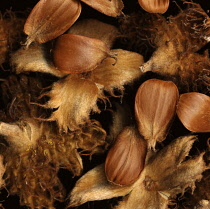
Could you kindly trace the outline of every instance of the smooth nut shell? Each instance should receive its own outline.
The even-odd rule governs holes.
[[[80,0],[95,9],[102,13],[106,15],[115,17],[121,14],[122,14],[122,10],[124,6],[122,0]]]
[[[165,13],[167,10],[169,6],[169,0],[138,0],[139,3],[142,8],[146,11],[150,13]]]
[[[125,127],[120,133],[117,137],[117,138],[114,144],[109,151],[105,162],[105,172],[108,180],[113,183],[120,185],[128,185],[134,183],[138,178],[140,174],[144,167],[145,159],[147,151],[146,143],[143,138],[139,135],[138,131],[133,127]]]
[[[177,110],[177,114],[180,120],[187,129],[194,132],[210,132],[210,97],[204,94],[195,92],[190,92],[192,93],[186,93],[181,95],[178,104]]]
[[[139,88],[136,94],[135,103],[135,113],[139,131],[144,137],[148,142],[149,147],[155,148],[156,142],[160,142],[164,140],[167,134],[169,127],[174,116],[176,112],[176,107],[179,95],[178,90],[176,86],[173,82],[169,81],[165,81],[156,79],[150,79],[143,83]]]
[[[100,40],[83,36],[71,34],[64,34],[57,39],[53,52],[53,58],[54,64],[58,69],[59,70],[66,73],[80,73],[90,71],[96,68],[108,54],[109,50],[104,42],[100,41]]]
[[[34,41],[40,43],[44,43],[57,37],[65,32],[78,18],[81,12],[81,5],[79,1],[71,0],[40,0],[35,6],[28,17],[24,26],[24,31],[28,36],[26,44],[27,46]]]

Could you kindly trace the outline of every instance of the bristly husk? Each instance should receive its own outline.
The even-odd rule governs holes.
[[[23,32],[22,32],[25,19],[17,18],[15,13],[11,11],[9,11],[4,14],[1,14],[0,12],[0,65],[4,63],[4,62],[8,60],[9,54],[14,48],[21,39],[22,35],[23,37]]]
[[[210,169],[206,165],[203,159],[204,152],[194,158],[186,159],[196,138],[195,136],[187,136],[185,137],[179,137],[161,150],[156,153],[152,151],[148,156],[145,167],[139,178],[133,185],[123,187],[111,184],[106,178],[103,165],[97,167],[93,169],[79,179],[74,188],[70,194],[70,202],[69,207],[74,207],[89,201],[108,199],[119,196],[125,196],[121,202],[114,209],[129,209],[133,208],[138,209],[166,209],[172,198],[176,197],[177,194],[186,192],[186,188],[190,187],[194,192],[195,186],[195,182],[200,180],[202,178],[202,174],[205,170]]]
[[[124,88],[123,85],[130,84],[135,80],[139,78],[142,74],[138,67],[144,63],[143,56],[137,53],[121,49],[114,49],[110,51],[112,52],[110,53],[114,54],[114,60],[113,57],[107,57],[93,72],[92,70],[91,78],[94,82],[103,86],[104,90],[109,91],[111,94],[113,91],[113,89],[118,89],[123,91]]]
[[[56,135],[46,123],[44,126],[42,130],[36,130],[41,134],[36,144],[36,147],[22,150],[19,153],[17,147],[12,146],[5,152],[5,160],[7,164],[6,177],[6,183],[10,194],[16,194],[20,196],[20,205],[26,205],[32,208],[40,208],[44,207],[49,208],[53,208],[53,204],[55,200],[63,201],[65,197],[65,191],[57,175],[60,168],[68,169],[75,177],[81,174],[83,167],[82,160],[78,151],[76,150],[81,149],[93,155],[96,152],[103,152],[106,143],[104,139],[105,137],[105,132],[97,126],[87,127],[85,130],[78,132],[61,135]]]
[[[97,105],[98,100],[104,101],[108,100],[108,97],[104,95],[104,91],[108,91],[112,96],[117,96],[113,93],[115,89],[119,90],[122,95],[124,89],[123,85],[130,84],[136,79],[140,77],[142,73],[139,69],[139,65],[143,63],[143,58],[140,54],[124,50],[117,49],[119,50],[111,50],[111,53],[115,53],[115,57],[107,57],[97,68],[92,71],[88,73],[70,74],[66,77],[53,84],[52,89],[48,92],[41,95],[40,97],[47,96],[50,98],[48,102],[44,104],[36,104],[43,107],[50,109],[55,109],[51,116],[48,118],[42,120],[51,121],[56,121],[60,129],[66,132],[69,130],[73,131],[81,128],[81,126],[87,123],[91,122],[89,115],[94,112],[99,113],[100,111]]]
[[[89,119],[89,115],[91,111],[99,112],[99,109],[97,108],[96,101],[100,94],[100,90],[98,88],[94,83],[89,80],[85,79],[80,79],[79,77],[69,76],[53,84],[52,90],[40,96],[48,96],[51,98],[45,105],[37,104],[46,108],[56,108],[56,109],[49,118],[44,120],[51,121],[56,121],[60,129],[66,132],[69,130],[73,131],[74,130],[80,129],[80,126],[85,124],[90,121]]]
[[[39,44],[31,44],[28,48],[22,47],[12,54],[11,59],[11,63],[16,73],[18,74],[30,71],[33,72],[37,72],[48,73],[58,77],[62,77],[66,75],[66,73],[64,73],[58,70],[54,65],[51,58],[50,57],[49,49],[43,45]]]
[[[75,132],[59,133],[57,125],[35,119],[33,116],[39,113],[39,106],[30,104],[31,100],[36,102],[42,86],[39,78],[31,78],[25,75],[17,76],[14,75],[9,77],[1,84],[4,94],[3,105],[5,102],[7,113],[0,119],[4,121],[0,123],[0,134],[4,136],[4,140],[0,145],[6,147],[6,151],[0,153],[4,156],[6,165],[5,178],[5,184],[11,195],[12,194],[20,195],[20,201],[21,205],[26,205],[32,208],[52,208],[55,200],[63,201],[65,197],[65,191],[57,175],[60,168],[70,170],[73,176],[81,175],[83,165],[79,150],[83,151],[87,154],[91,155],[95,153],[103,153],[107,146],[106,137],[106,132],[97,121],[89,125],[87,124],[81,129]]]
[[[209,17],[198,4],[188,2],[188,9],[181,11],[176,17],[170,17],[167,19],[161,15],[151,15],[147,14],[146,16],[141,18],[138,15],[132,19],[126,18],[125,19],[121,29],[125,31],[125,37],[128,33],[128,38],[132,40],[130,44],[140,46],[144,44],[147,39],[147,45],[152,46],[156,49],[151,58],[140,67],[143,72],[152,71],[162,75],[168,77],[185,90],[189,90],[189,88],[196,90],[203,90],[202,88],[206,89],[205,83],[203,86],[198,86],[197,79],[199,78],[199,74],[205,69],[210,69],[210,61],[207,52],[200,54],[196,52],[208,43],[210,34]],[[135,28],[131,26],[135,24]]]

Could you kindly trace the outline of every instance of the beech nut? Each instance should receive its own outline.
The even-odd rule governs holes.
[[[146,154],[147,152],[147,148],[145,140],[140,136],[137,130],[133,127],[125,127],[120,133],[117,137],[115,142],[114,144],[109,151],[105,162],[105,173],[107,177],[108,181],[118,185],[128,185],[134,183],[138,178],[142,171],[144,167]]]

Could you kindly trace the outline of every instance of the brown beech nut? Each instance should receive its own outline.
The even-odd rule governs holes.
[[[195,132],[210,132],[210,97],[204,94],[195,92],[191,92],[189,93],[185,93],[181,95],[178,103],[177,110],[177,114],[180,120],[185,127],[189,130]]]
[[[155,148],[156,142],[160,142],[164,140],[168,132],[168,130],[176,112],[176,106],[178,101],[179,95],[177,86],[173,82],[169,81],[165,81],[157,79],[150,79],[143,83],[139,88],[136,94],[135,101],[135,114],[140,134],[148,141],[148,148]]]
[[[90,71],[96,68],[102,61],[107,55],[108,57],[109,50],[105,43],[101,40],[84,36],[71,34],[64,34],[58,38],[55,44],[55,46],[53,50],[53,61],[56,68],[62,72],[69,73],[80,73]]]
[[[109,151],[105,162],[105,173],[107,177],[108,181],[118,185],[128,185],[134,183],[138,178],[140,174],[144,167],[146,154],[147,152],[147,148],[145,140],[140,136],[137,130],[133,127],[125,127],[120,133],[117,137],[115,142],[114,144]]]
[[[24,31],[28,36],[26,44],[28,46],[34,41],[40,43],[44,43],[57,37],[65,32],[78,18],[81,12],[81,5],[79,1],[71,0],[40,0],[35,6],[28,17],[24,26]]]
[[[142,8],[146,11],[150,13],[165,13],[167,10],[169,6],[169,0],[138,0],[139,3]]]

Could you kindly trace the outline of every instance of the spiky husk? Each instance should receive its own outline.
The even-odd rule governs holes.
[[[141,46],[146,44],[151,54],[156,49],[151,57],[146,58],[150,60],[141,66],[142,72],[152,71],[172,80],[185,91],[194,90],[206,91],[206,86],[205,84],[198,86],[197,80],[203,69],[210,69],[210,63],[207,52],[203,54],[195,53],[207,44],[209,35],[209,17],[198,4],[188,2],[188,8],[180,12],[177,16],[168,18],[168,20],[164,17],[160,15],[155,15],[147,14],[143,16],[136,14],[130,17],[125,18],[121,27],[125,34],[131,42],[131,46],[138,46],[138,48],[134,48],[134,50],[142,52]],[[144,51],[144,55],[147,55]]]
[[[82,160],[78,151],[76,150],[81,149],[87,152],[91,155],[97,152],[98,153],[103,151],[106,144],[105,140],[105,131],[95,124],[95,126],[87,127],[82,131],[69,133],[64,135],[56,135],[49,132],[49,127],[45,126],[42,137],[37,142],[37,146],[33,148],[23,151],[20,153],[13,147],[9,147],[5,155],[5,161],[7,165],[6,174],[6,184],[10,193],[19,195],[21,205],[26,205],[32,208],[40,208],[44,207],[48,208],[52,208],[55,200],[63,201],[65,197],[65,190],[59,179],[58,174],[59,169],[62,168],[69,170],[75,177],[81,174],[83,167]]]
[[[20,204],[28,206],[32,208],[52,208],[55,200],[63,201],[65,197],[65,190],[59,179],[58,174],[60,168],[69,170],[73,176],[77,176],[81,174],[83,168],[82,157],[81,159],[82,151],[89,155],[96,153],[103,153],[107,146],[106,137],[106,132],[101,126],[99,122],[95,121],[86,124],[80,129],[74,132],[60,133],[56,123],[44,122],[32,117],[39,112],[39,107],[30,103],[31,101],[36,101],[39,94],[42,89],[42,85],[41,80],[34,77],[23,75],[16,76],[12,75],[7,78],[1,85],[3,92],[3,105],[5,105],[5,114],[1,116],[1,120],[6,121],[2,124],[8,124],[9,128],[13,123],[19,132],[18,135],[9,131],[3,133],[5,140],[1,141],[3,146],[8,148],[0,153],[5,157],[6,168],[5,175],[5,182],[10,194],[16,194],[20,196]],[[25,132],[25,128],[29,123],[29,129]]]

